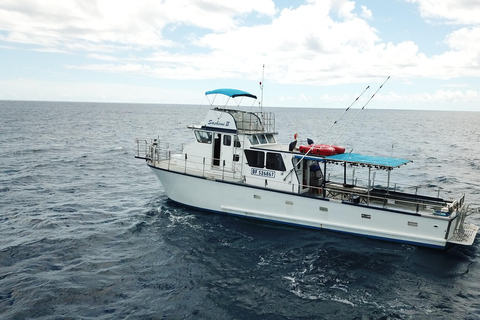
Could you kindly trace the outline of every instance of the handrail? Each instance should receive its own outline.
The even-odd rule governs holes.
[[[394,207],[399,208],[408,207],[408,210],[416,212],[429,206],[443,209],[449,202],[451,209],[453,205],[449,201],[445,201],[438,197],[432,197],[415,193],[408,193],[401,191],[410,188],[414,188],[418,191],[418,187],[398,183],[406,188],[397,189],[397,184],[393,189],[389,188],[388,192],[381,192],[388,190],[384,188],[373,187],[367,183],[363,185],[364,180],[356,179],[355,186],[345,186],[339,181],[338,186],[334,188],[327,185],[318,187],[304,185],[278,180],[274,180],[275,185],[289,185],[284,190],[290,190],[294,193],[301,193],[308,189],[308,194],[316,197],[334,199],[356,203],[362,202],[368,206]],[[146,159],[154,166],[160,166],[161,162],[168,161],[168,170],[177,171],[209,178],[213,179],[234,181],[239,182],[246,183],[245,177],[242,175],[240,164],[232,161],[220,161],[218,166],[211,165],[213,158],[201,157],[188,154],[176,153],[176,157],[169,149],[169,144],[155,139],[149,144],[145,139],[136,139],[137,145],[137,157]],[[253,176],[248,176],[249,181],[262,180],[266,179]],[[457,211],[457,207],[449,211]],[[458,205],[458,210],[463,206]],[[266,184],[265,188],[270,188]],[[377,180],[376,183],[381,182]]]

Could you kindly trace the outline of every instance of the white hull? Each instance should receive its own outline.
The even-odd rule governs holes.
[[[449,219],[432,218],[408,213],[401,214],[393,211],[375,209],[359,205],[346,204],[335,200],[328,200],[234,183],[208,179],[176,172],[168,171],[151,166],[152,170],[161,181],[167,195],[172,200],[190,206],[205,210],[268,221],[318,229],[325,229],[376,238],[437,248],[444,248],[447,244],[447,234],[449,230]]]

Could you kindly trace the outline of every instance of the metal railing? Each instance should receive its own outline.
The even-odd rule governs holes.
[[[416,212],[429,208],[434,212],[437,208],[439,215],[446,214],[443,210],[450,202],[451,208],[448,214],[459,211],[462,205],[455,207],[454,202],[444,200],[438,197],[440,189],[437,190],[437,197],[418,194],[419,187],[402,184],[394,184],[390,187],[380,185],[380,181],[376,180],[375,186],[371,183],[356,179],[352,185],[343,185],[343,178],[328,182],[324,185],[320,186],[307,185],[277,180],[270,180],[263,182],[267,179],[248,175],[249,184],[274,189],[289,190],[293,193],[303,194],[316,197],[333,199],[350,202],[354,204],[361,204],[378,207],[403,209]],[[194,156],[187,154],[182,154],[183,146],[176,152],[171,152],[169,144],[155,139],[149,141],[142,139],[136,139],[136,157],[145,159],[155,166],[164,167],[169,170],[186,173],[212,179],[234,181],[240,183],[247,183],[247,177],[242,173],[242,163],[204,157]],[[214,165],[214,160],[218,160],[219,165]],[[415,192],[406,192],[409,188]],[[332,179],[329,175],[327,180]]]

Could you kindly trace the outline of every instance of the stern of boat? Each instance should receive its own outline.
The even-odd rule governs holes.
[[[468,245],[472,245],[476,237],[477,233],[479,229],[479,226],[469,223],[465,222],[466,217],[475,212],[479,211],[478,209],[474,210],[470,208],[470,205],[464,203],[465,195],[463,195],[460,199],[453,202],[447,207],[453,212],[455,212],[455,218],[452,222],[453,231],[450,237],[447,242],[451,244]]]

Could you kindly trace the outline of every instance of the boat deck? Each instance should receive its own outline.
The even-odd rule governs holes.
[[[321,187],[305,186],[293,186],[291,190],[299,190],[298,193],[305,196],[329,199],[357,205],[363,205],[374,208],[384,209],[395,211],[412,213],[422,215],[427,215],[438,218],[445,218],[448,216],[441,212],[442,208],[447,207],[448,202],[442,199],[438,198],[411,194],[374,188],[370,188],[360,186],[346,185],[345,184],[331,181],[325,184],[325,188]],[[195,167],[190,167],[183,163],[178,158],[171,162],[171,159],[163,159],[158,161],[150,162],[151,166],[170,171],[201,177],[212,180],[217,180],[245,184],[244,177],[240,171],[234,172],[225,168],[208,165],[199,164]]]

